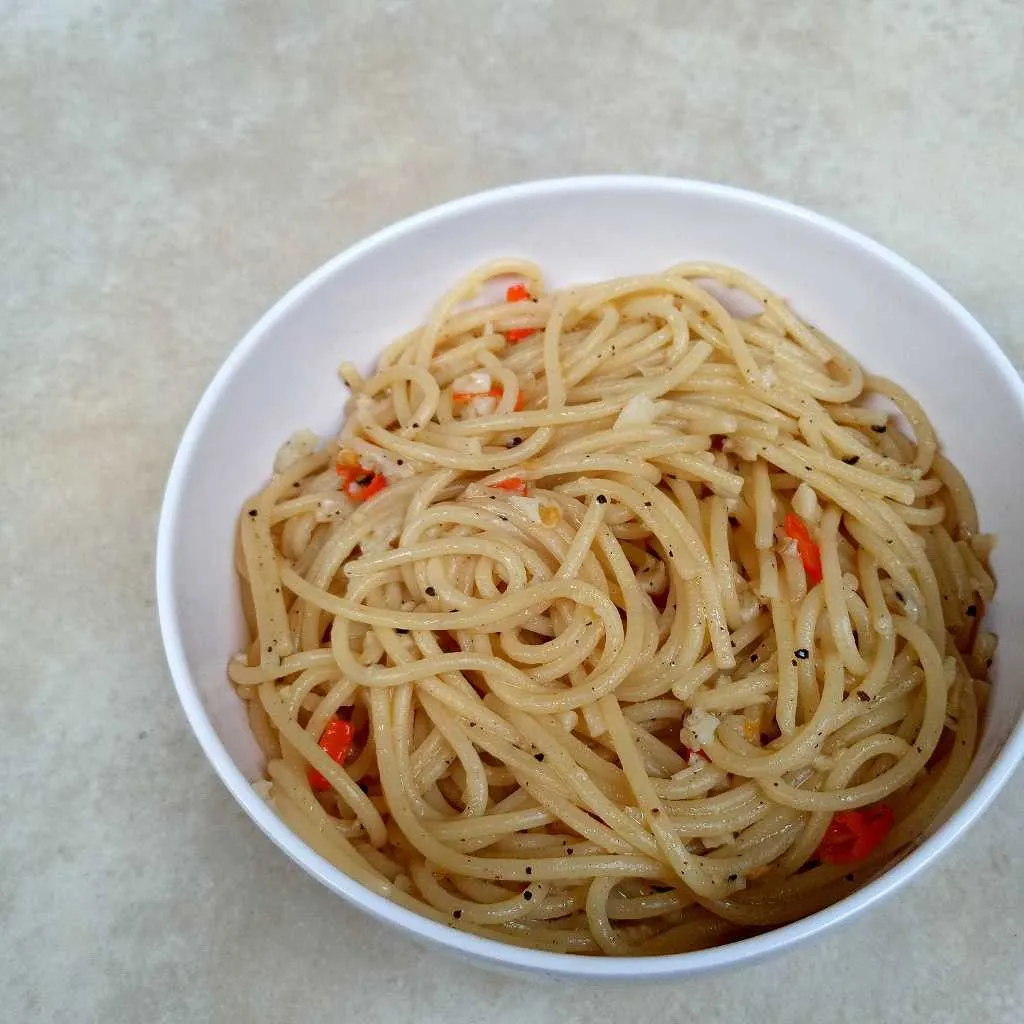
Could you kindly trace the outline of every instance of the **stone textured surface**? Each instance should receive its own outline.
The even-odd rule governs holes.
[[[533,984],[462,967],[366,920],[300,873],[256,833],[209,770],[180,713],[164,666],[153,610],[153,540],[161,489],[178,437],[203,387],[242,331],[291,283],[350,242],[397,217],[472,190],[534,177],[601,171],[642,171],[722,180],[781,195],[842,219],[906,254],[959,296],[1024,366],[1024,214],[1019,193],[1024,174],[1024,17],[1018,0],[676,2],[548,2],[235,0],[0,0],[0,629],[4,653],[0,758],[0,1016],[9,1021],[333,1020],[447,1022],[670,1020],[884,1022],[1019,1022],[1024,994],[1023,789],[1018,775],[977,828],[916,884],[836,933],[750,969],[645,989]]]

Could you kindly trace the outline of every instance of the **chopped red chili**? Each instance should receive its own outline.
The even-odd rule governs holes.
[[[530,300],[532,297],[526,285],[522,283],[517,283],[508,287],[506,294],[506,301],[510,303]]]
[[[385,475],[367,469],[360,465],[344,465],[338,464],[335,468],[340,480],[340,489],[351,499],[358,502],[362,502],[367,500],[384,489],[388,485]]]
[[[796,544],[798,554],[802,562],[809,586],[813,587],[822,581],[822,566],[820,550],[818,546],[812,539],[806,525],[801,518],[793,513],[788,513],[784,521],[784,531]]]
[[[823,862],[834,864],[842,864],[862,860],[883,842],[892,827],[894,819],[893,811],[887,804],[879,804],[856,810],[838,812],[834,815],[815,853],[816,858]]]
[[[454,391],[452,394],[452,400],[457,404],[465,404],[470,403],[473,399],[483,397],[491,397],[499,400],[503,397],[504,391],[500,386],[495,386],[485,392],[474,392]],[[521,411],[523,407],[523,394],[519,390],[514,407],[514,411]]]
[[[511,344],[516,344],[537,333],[537,329],[533,328],[518,328],[516,329],[508,329],[504,331],[506,341]]]
[[[527,496],[527,485],[525,481],[517,477],[509,477],[489,485],[494,488],[504,490],[522,496]]]
[[[334,718],[326,726],[319,740],[320,747],[338,764],[343,763],[351,749],[355,731],[351,723],[345,719]],[[314,768],[310,767],[308,771],[308,777],[311,787],[316,791],[324,791],[330,788],[330,784],[322,774]]]

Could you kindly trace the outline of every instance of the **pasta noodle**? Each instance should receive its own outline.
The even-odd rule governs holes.
[[[387,347],[370,377],[341,366],[352,397],[340,434],[328,443],[301,432],[282,448],[269,483],[241,510],[236,557],[252,641],[228,666],[267,761],[267,779],[256,784],[284,821],[318,852],[371,890],[454,928],[538,949],[585,954],[656,955],[701,948],[797,919],[848,895],[920,839],[956,790],[975,749],[995,640],[980,624],[996,590],[971,495],[917,402],[897,385],[865,373],[847,353],[758,282],[726,266],[698,264],[548,293],[534,264],[509,258],[474,270],[441,300],[423,325]]]

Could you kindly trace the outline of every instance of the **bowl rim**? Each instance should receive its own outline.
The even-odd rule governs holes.
[[[348,246],[296,283],[257,320],[230,352],[203,393],[188,422],[175,455],[164,492],[157,531],[155,574],[158,617],[167,663],[186,718],[213,769],[246,814],[273,843],[305,871],[331,890],[376,918],[473,961],[507,969],[565,977],[648,980],[694,974],[754,960],[786,948],[853,917],[910,880],[950,847],[992,802],[1024,756],[1024,714],[973,791],[931,836],[861,889],[812,915],[754,936],[702,950],[649,957],[597,957],[528,949],[456,930],[378,896],[315,853],[258,796],[217,735],[190,672],[174,597],[176,586],[174,547],[187,475],[209,419],[230,380],[263,335],[327,279],[368,252],[439,221],[532,195],[598,192],[608,189],[684,193],[751,205],[815,226],[866,252],[929,294],[968,334],[1009,386],[1024,421],[1024,383],[1004,351],[965,307],[918,267],[869,237],[833,219],[784,200],[737,187],[693,179],[635,174],[607,174],[539,179],[482,191],[443,203],[401,219]]]

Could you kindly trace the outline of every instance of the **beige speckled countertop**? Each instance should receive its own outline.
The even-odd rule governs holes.
[[[205,384],[245,328],[289,285],[343,246],[397,217],[469,191],[528,178],[598,171],[639,171],[717,179],[777,194],[839,218],[893,246],[951,288],[1024,366],[1024,203],[1024,14],[1018,0],[839,2],[460,2],[265,0],[0,0],[0,629],[4,656],[0,758],[0,1018],[12,1021],[492,1021],[878,1022],[1020,1022],[1024,1013],[1024,791],[1019,773],[976,829],[940,864],[888,902],[835,933],[749,969],[641,989],[532,984],[468,968],[372,923],[308,879],[259,835],[209,769],[180,712],[165,668],[153,610],[153,540],[162,485],[180,433]]]

